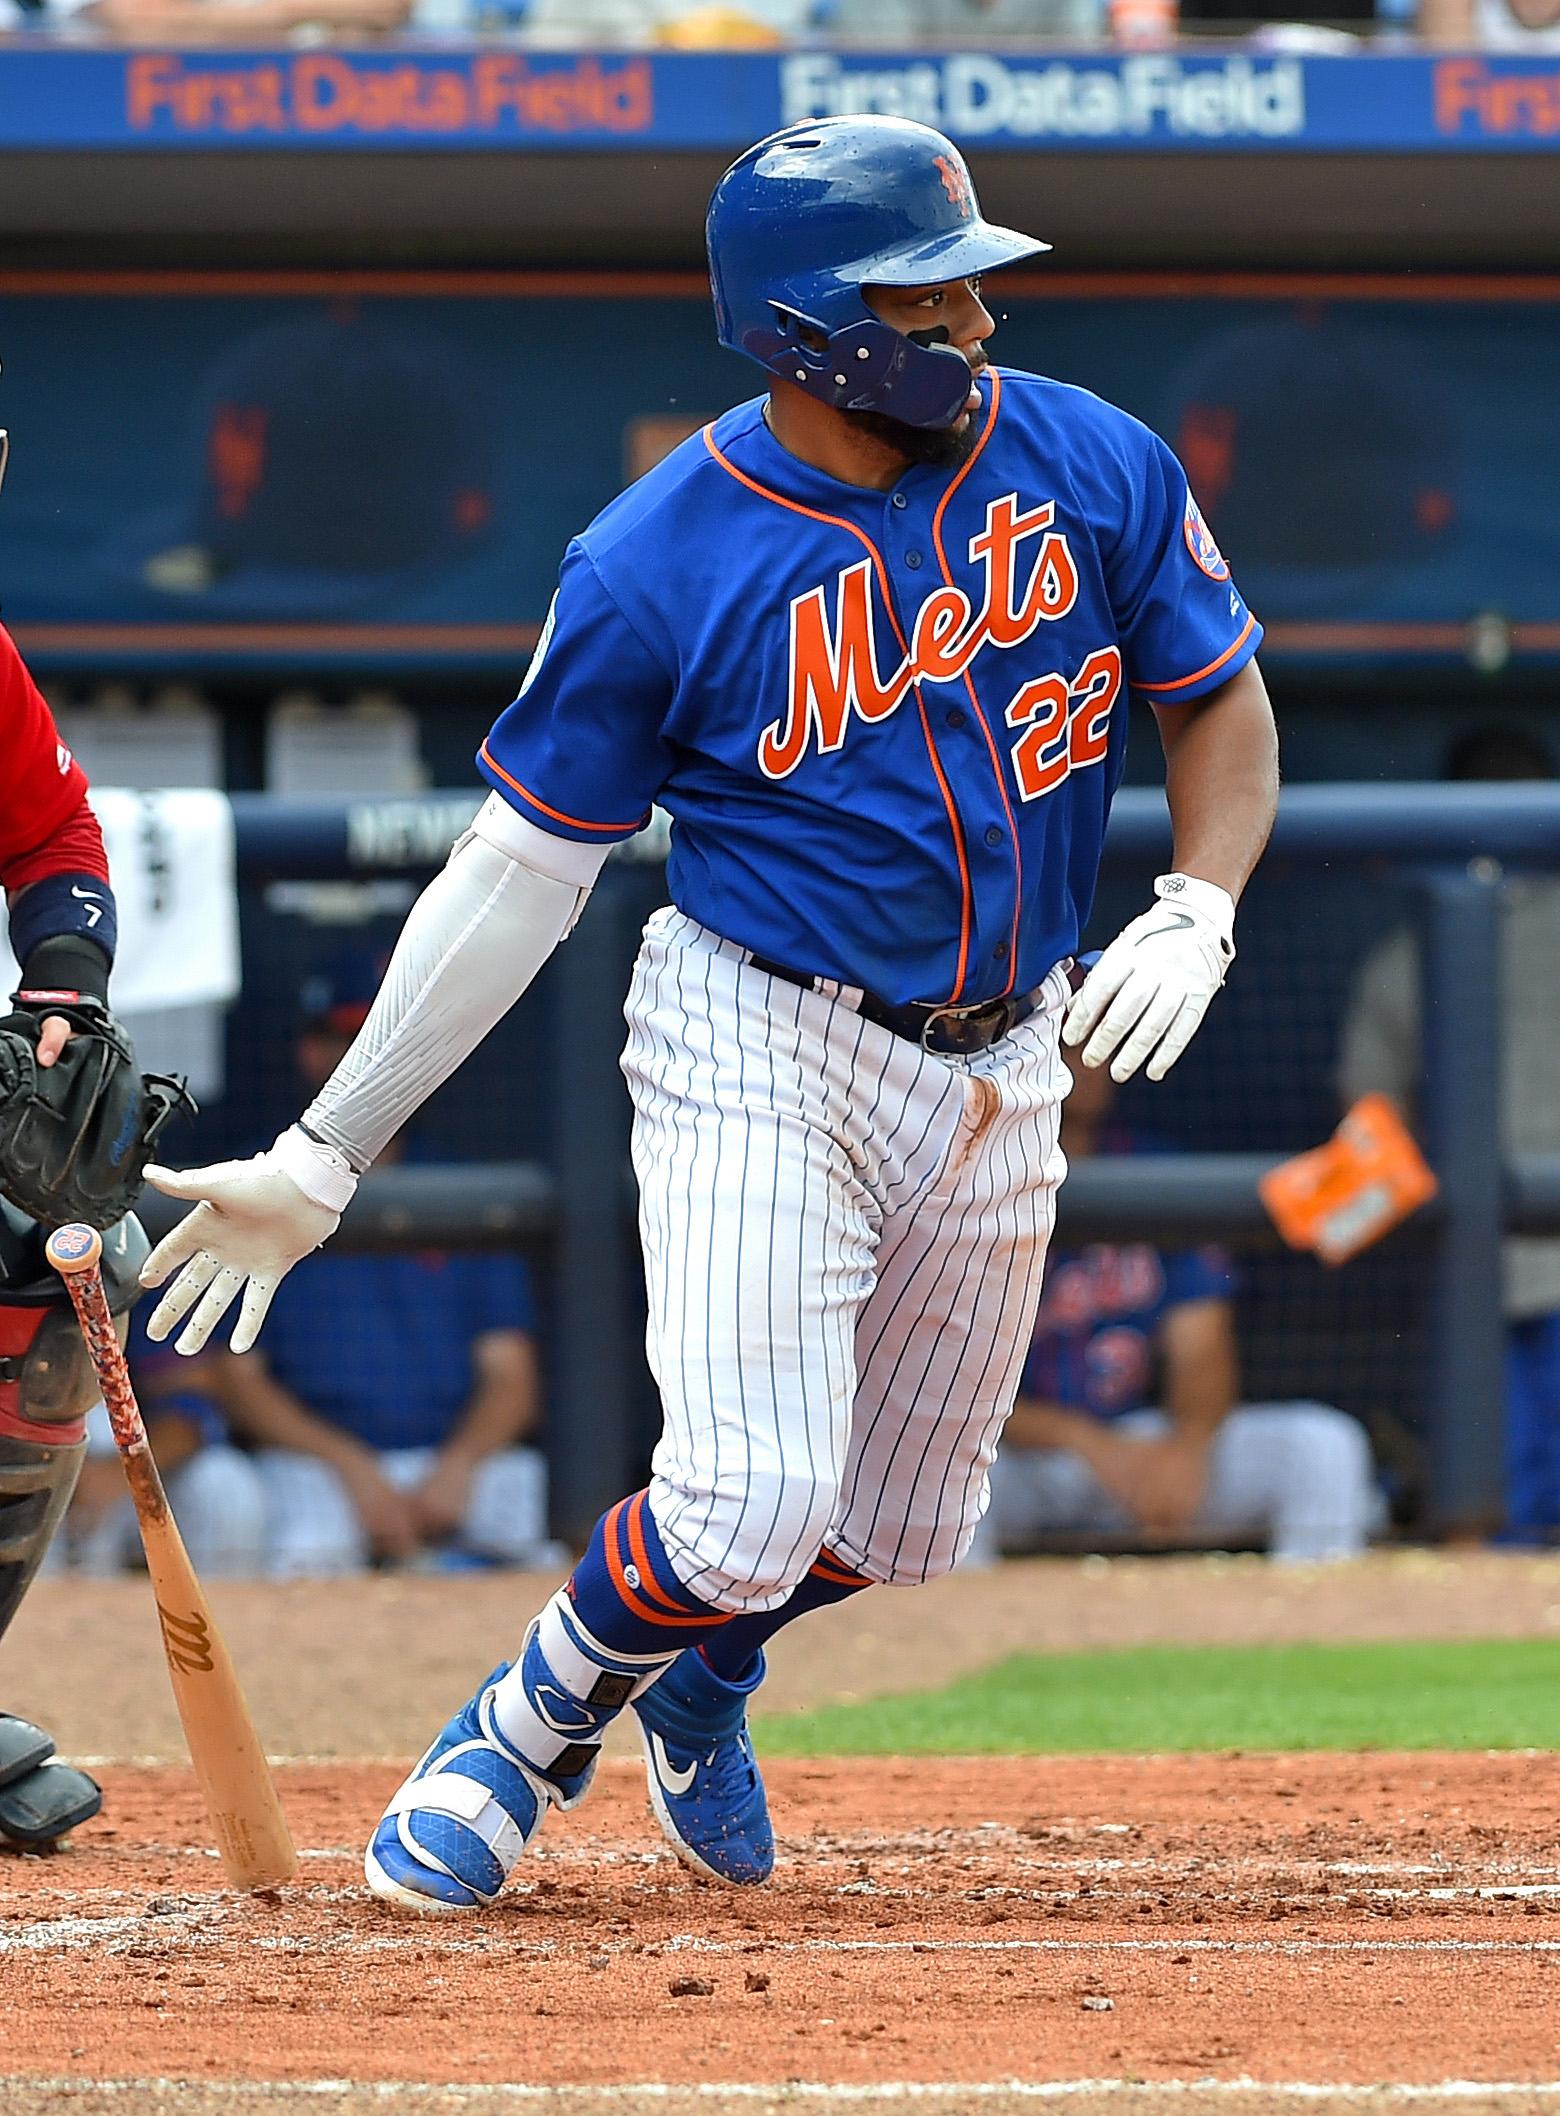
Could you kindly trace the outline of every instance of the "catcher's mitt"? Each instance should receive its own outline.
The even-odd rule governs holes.
[[[143,1173],[158,1135],[175,1112],[195,1113],[196,1106],[182,1079],[139,1073],[125,1030],[103,1004],[90,998],[66,1002],[18,1004],[0,1020],[0,1194],[48,1228],[79,1220],[104,1230],[133,1209],[143,1185]],[[35,1050],[44,1016],[63,1016],[74,1032],[51,1067],[40,1067]]]

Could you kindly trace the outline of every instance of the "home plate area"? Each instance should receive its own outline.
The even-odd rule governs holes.
[[[286,2111],[679,2112],[863,2109],[1257,2112],[1411,2106],[1560,2112],[1560,1870],[1554,1758],[1510,1753],[779,1761],[768,1771],[782,1848],[776,1880],[751,1894],[696,1884],[660,1844],[636,1765],[612,1759],[586,1808],[553,1821],[497,1907],[466,1919],[409,1918],[371,1899],[361,1877],[360,1845],[401,1764],[291,1763],[278,1776],[303,1856],[299,1883],[258,1898],[226,1891],[188,1770],[104,1765],[106,1813],[61,1854],[0,1859],[1,2093],[6,2116]]]

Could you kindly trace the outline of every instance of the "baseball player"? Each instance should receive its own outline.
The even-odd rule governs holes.
[[[152,1180],[198,1207],[152,1256],[146,1282],[173,1280],[150,1324],[194,1352],[240,1293],[235,1350],[252,1342],[279,1276],[328,1235],[378,1148],[502,1015],[573,925],[608,851],[662,803],[673,819],[668,905],[648,923],[625,1008],[652,1360],[666,1415],[649,1485],[608,1510],[572,1575],[396,1791],[365,1855],[374,1891],[418,1910],[489,1904],[547,1813],[585,1796],[606,1725],[627,1706],[640,1721],[655,1814],[685,1864],[728,1883],[761,1883],[773,1867],[772,1831],[745,1720],[771,1634],[808,1610],[885,1582],[919,1582],[952,1568],[972,1537],[1033,1322],[1058,1182],[1063,1035],[1089,1064],[1162,1077],[1195,1031],[1232,958],[1235,901],[1264,845],[1277,797],[1273,718],[1252,657],[1260,637],[1169,449],[1138,422],[1078,389],[989,365],[979,277],[1048,246],[985,221],[955,146],[924,125],[875,116],[792,126],[743,154],[715,190],[707,228],[720,341],[765,369],[768,393],[727,413],[618,498],[573,542],[527,679],[479,753],[492,798],[411,914],[364,1032],[302,1120],[257,1159]],[[1072,967],[1126,744],[1129,689],[1159,708],[1175,837],[1175,868],[1075,992]]]
[[[45,1227],[82,1217],[106,1229],[103,1278],[115,1314],[128,1315],[149,1244],[129,1211],[151,1141],[173,1106],[158,1083],[149,1104],[107,1000],[117,917],[101,832],[89,802],[87,784],[8,633],[0,626],[0,886],[6,893],[11,946],[23,973],[9,1014],[0,1019],[0,1637],[14,1616],[70,1500],[85,1449],[85,1415],[98,1393],[68,1299],[43,1254]],[[100,1790],[86,1774],[55,1761],[53,1740],[28,1720],[0,1712],[0,1839],[32,1848],[50,1844],[101,1808]],[[7,438],[0,432],[0,478]]]

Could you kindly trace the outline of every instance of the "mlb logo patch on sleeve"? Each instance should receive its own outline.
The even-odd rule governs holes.
[[[1199,568],[1213,580],[1228,579],[1230,570],[1219,549],[1194,497],[1188,491],[1184,520],[1184,534],[1188,550]]]

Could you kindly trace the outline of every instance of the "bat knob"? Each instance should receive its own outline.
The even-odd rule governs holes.
[[[63,1275],[72,1276],[94,1269],[100,1262],[103,1247],[102,1236],[97,1230],[81,1223],[72,1223],[55,1230],[48,1238],[45,1246],[48,1262]]]

